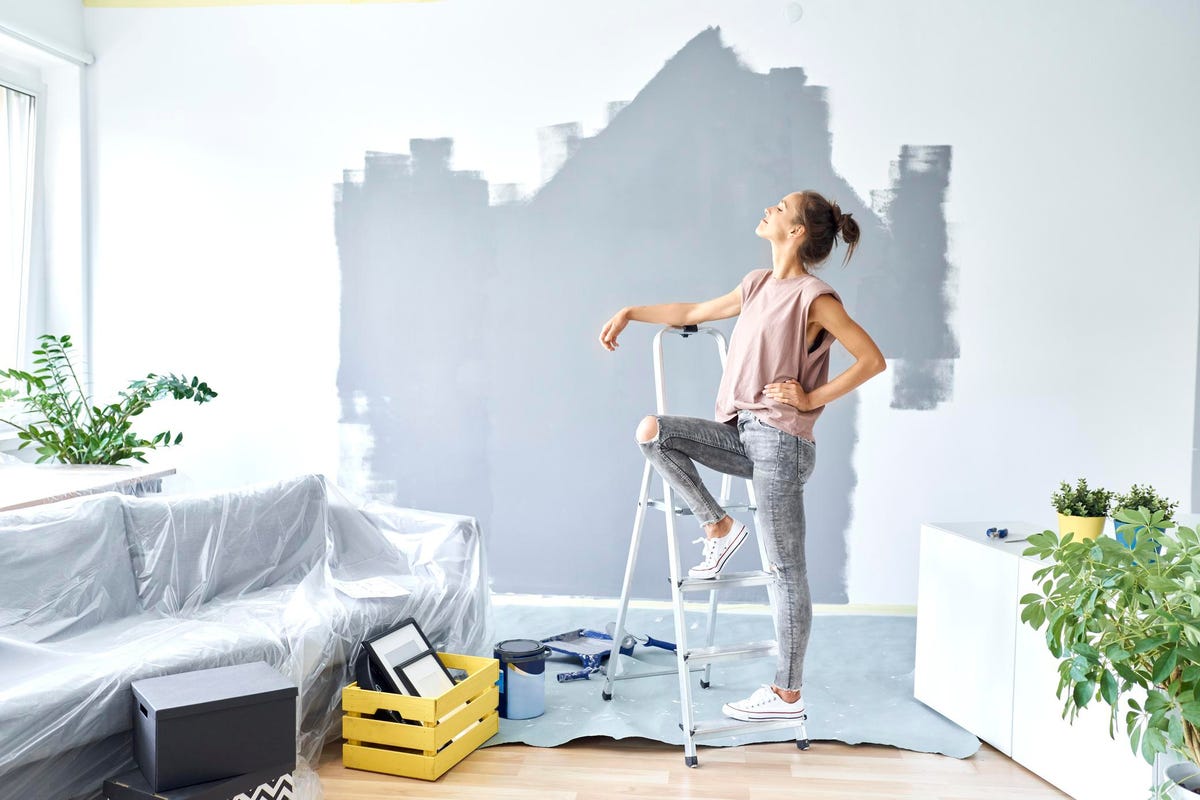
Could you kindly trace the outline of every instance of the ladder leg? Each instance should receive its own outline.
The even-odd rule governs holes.
[[[710,591],[709,596],[709,601],[707,625],[706,646],[713,646],[715,639],[715,631],[717,618],[718,604],[718,593],[715,591]],[[712,663],[706,663],[700,685],[703,690],[709,688],[711,684],[711,677]]]
[[[632,578],[640,545],[640,538],[647,505],[652,467],[651,461],[647,460],[644,467],[640,493],[630,545],[618,612],[613,635],[613,643],[606,670],[606,680],[601,694],[605,701],[611,700],[614,681],[619,669],[619,650],[625,635],[625,625],[631,589]]]
[[[663,480],[666,515],[667,540],[676,638],[676,654],[682,719],[681,724],[685,739],[685,764],[690,767],[697,766],[694,717],[687,659],[688,654],[687,631],[683,594],[680,588],[680,578],[681,572],[675,527],[675,516],[672,492],[669,483]]]
[[[715,642],[715,632],[718,609],[718,594],[715,590],[710,592],[708,614],[706,638],[706,646],[712,647]],[[721,477],[721,489],[719,502],[722,507],[728,506],[731,498],[731,486],[732,476],[724,473]],[[703,675],[700,682],[700,687],[705,690],[711,686],[712,663],[705,664]]]

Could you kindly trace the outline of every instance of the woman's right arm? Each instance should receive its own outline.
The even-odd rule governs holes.
[[[710,300],[697,303],[674,303],[627,307],[620,310],[606,323],[600,336],[601,344],[611,351],[617,346],[616,338],[630,320],[675,326],[696,325],[709,321],[729,318],[738,315],[741,310],[741,289],[740,285],[729,293]]]

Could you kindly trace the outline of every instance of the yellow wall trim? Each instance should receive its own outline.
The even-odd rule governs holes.
[[[334,5],[391,3],[416,3],[439,2],[441,0],[84,0],[84,7],[123,8],[171,8],[194,7],[243,6],[256,5],[315,5],[319,4]]]

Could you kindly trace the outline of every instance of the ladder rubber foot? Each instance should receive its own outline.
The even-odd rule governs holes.
[[[711,684],[710,682],[702,679],[700,682],[700,688],[706,689],[710,688]]]
[[[809,749],[810,744],[808,739],[801,740],[797,740],[796,743],[798,749],[803,751]]]
[[[694,768],[698,766],[698,756],[685,756],[685,765],[690,768]]]
[[[602,690],[602,699],[605,701],[611,701],[612,697],[612,692]]]

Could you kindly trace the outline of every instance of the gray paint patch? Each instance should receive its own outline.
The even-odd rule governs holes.
[[[340,184],[336,205],[336,231],[342,278],[340,362],[338,380],[343,422],[365,427],[367,435],[362,445],[367,476],[349,487],[411,507],[455,511],[486,518],[490,511],[489,466],[483,456],[490,423],[485,398],[486,281],[495,248],[489,232],[492,220],[486,183],[474,173],[449,171],[450,139],[412,141],[412,157],[368,152],[361,180]]]
[[[891,235],[881,241],[887,257],[863,276],[860,312],[872,324],[868,329],[887,356],[900,360],[894,375],[892,408],[931,409],[952,396],[953,360],[959,356],[958,344],[949,324],[950,301],[949,282],[954,272],[947,256],[947,226],[943,210],[949,183],[951,152],[949,146],[903,146],[899,160],[891,164],[892,187],[886,191],[874,193],[876,209],[888,219]]]
[[[650,343],[657,326],[630,324],[615,354],[601,349],[596,338],[604,321],[621,306],[701,300],[729,292],[750,269],[769,265],[769,249],[752,234],[763,207],[790,191],[813,187],[853,214],[863,228],[863,243],[845,272],[836,249],[822,274],[888,355],[916,365],[921,378],[901,381],[905,403],[930,408],[946,396],[952,375],[926,365],[949,358],[943,282],[945,233],[940,207],[949,171],[949,148],[904,148],[883,215],[874,213],[832,169],[826,89],[809,85],[803,68],[751,72],[710,28],[691,40],[629,103],[609,105],[610,124],[593,137],[582,137],[574,123],[555,126],[540,137],[550,180],[525,204],[473,173],[450,170],[450,139],[413,140],[411,156],[367,153],[366,170],[339,185],[336,213],[342,284],[341,398],[348,487],[402,505],[474,515],[488,536],[494,588],[509,591],[613,596],[619,592],[644,461],[633,435],[640,418],[655,411]],[[846,535],[856,479],[853,468],[858,400],[853,394],[830,405],[817,427],[818,468],[806,489],[810,585],[816,603],[846,602]],[[711,417],[720,366],[707,337],[669,338],[667,356],[669,413]],[[650,512],[635,587],[637,596],[667,597],[662,514]],[[730,569],[750,567],[754,548],[742,548]],[[681,541],[700,535],[694,519],[682,518]],[[849,355],[835,347],[832,375],[849,366]],[[913,313],[936,315],[914,333],[907,331]],[[699,549],[685,543],[684,562],[695,559]],[[714,489],[720,476],[700,468]],[[712,323],[729,334],[734,320]],[[735,480],[735,498],[744,496],[744,483]]]
[[[580,123],[565,123],[544,128],[538,131],[538,137],[542,171],[541,177],[543,182],[549,180],[577,151],[582,138],[582,129]]]

